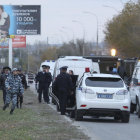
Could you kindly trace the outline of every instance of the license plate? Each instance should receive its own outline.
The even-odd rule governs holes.
[[[113,95],[111,94],[97,94],[97,98],[110,99],[114,98],[113,97]]]

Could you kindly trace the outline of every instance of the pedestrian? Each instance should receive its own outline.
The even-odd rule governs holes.
[[[35,79],[36,79],[36,84],[39,83],[39,87],[38,92],[39,93],[38,98],[40,104],[42,100],[42,94],[43,92],[44,103],[45,101],[48,105],[50,103],[49,96],[48,91],[49,93],[49,87],[52,81],[52,76],[50,72],[49,73],[50,66],[46,65],[42,65],[43,71],[39,72],[37,75]]]
[[[3,93],[3,101],[5,105],[6,96],[6,92],[5,81],[9,75],[11,71],[11,68],[7,66],[2,69],[2,73],[0,77],[0,88],[2,89]]]
[[[69,67],[65,66],[60,68],[60,73],[57,77],[53,84],[53,88],[55,89],[52,89],[58,93],[60,108],[61,115],[65,115],[66,110],[67,100],[68,97],[71,92],[72,88],[72,81],[70,76],[67,72],[67,68]]]
[[[26,76],[22,73],[22,69],[20,68],[18,68],[18,74],[21,79],[22,84],[24,89],[26,90],[27,89],[27,85]],[[18,94],[17,99],[17,108],[20,108],[18,107],[22,108],[23,98],[24,97],[19,95],[21,94]]]
[[[66,101],[68,101],[67,105],[69,106],[67,107],[73,107],[75,103],[75,95],[76,85],[78,77],[78,75],[74,75],[74,74],[73,70],[69,70],[69,74],[71,78],[72,82],[72,89],[70,95],[68,95],[68,100]]]
[[[125,76],[127,76],[126,73],[126,72],[123,60],[120,61],[120,66],[118,68],[118,73],[123,80]]]
[[[75,75],[74,74],[73,70],[69,70],[69,74],[71,75]]]
[[[5,110],[9,105],[12,100],[12,104],[10,114],[13,114],[13,112],[17,104],[17,95],[20,94],[18,95],[23,96],[23,92],[24,92],[23,86],[21,80],[21,79],[18,75],[17,68],[14,68],[12,71],[12,72],[7,78],[5,82],[6,92],[7,93],[6,96],[6,102],[4,106],[3,105],[3,110]]]

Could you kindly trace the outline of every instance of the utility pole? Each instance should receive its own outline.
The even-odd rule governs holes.
[[[9,38],[9,66],[12,70],[13,60],[13,55],[12,52],[13,54],[12,45],[12,38]]]

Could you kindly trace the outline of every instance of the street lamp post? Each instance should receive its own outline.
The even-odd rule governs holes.
[[[67,33],[68,32],[66,32],[61,29],[59,29],[59,31],[65,34],[67,38],[68,43],[69,41],[69,37]]]
[[[81,22],[76,20],[72,20],[72,22],[74,22],[80,24],[83,30],[83,42],[84,44],[85,36],[85,30],[84,26]],[[83,53],[82,51],[84,57],[85,54],[85,47],[83,43]]]
[[[107,5],[103,5],[103,7],[105,7],[113,9],[118,13],[121,11],[118,10],[114,7]]]
[[[74,40],[74,34],[73,30],[67,27],[63,26],[62,25],[62,29],[66,30],[64,29],[66,29],[71,31],[73,36],[73,42]]]
[[[99,24],[97,15],[93,13],[88,11],[84,11],[85,14],[89,14],[94,16],[96,18],[97,26],[97,33],[96,40],[97,38],[96,43],[96,45],[98,49],[99,40],[98,42],[99,38]]]

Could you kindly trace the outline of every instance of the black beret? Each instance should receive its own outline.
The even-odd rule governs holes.
[[[59,69],[61,70],[67,70],[68,66],[64,66]]]
[[[2,68],[4,69],[3,70],[7,69],[11,71],[11,68],[7,66]]]

